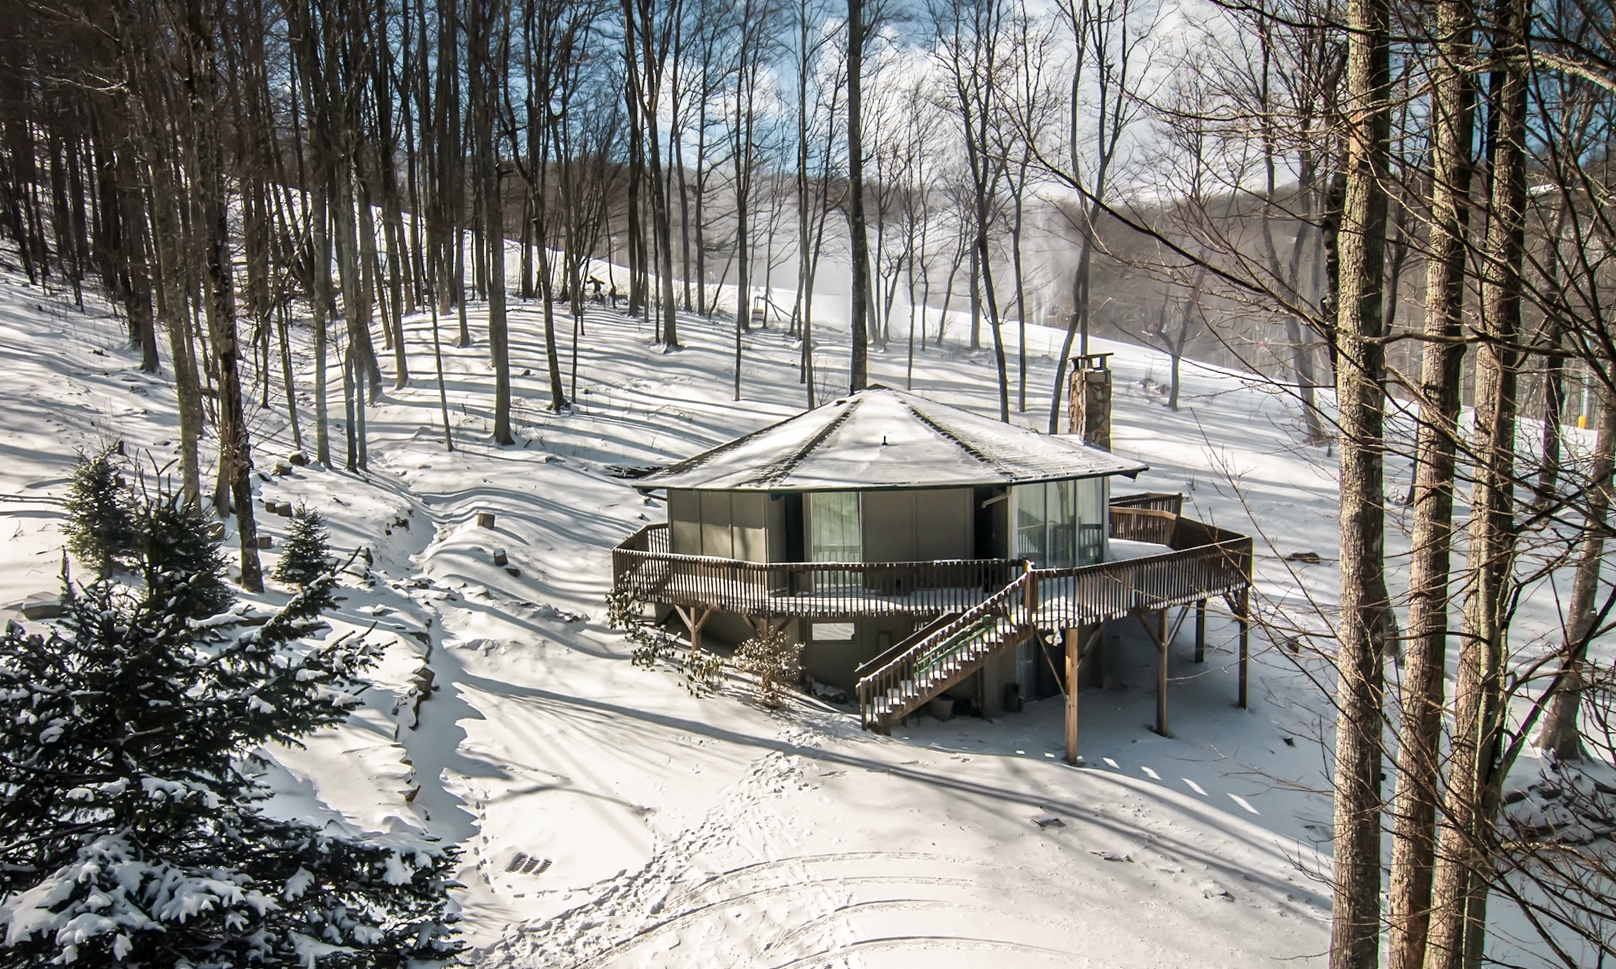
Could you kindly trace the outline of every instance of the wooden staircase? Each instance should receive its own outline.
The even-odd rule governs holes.
[[[1024,573],[995,594],[966,612],[942,616],[859,669],[862,674],[857,684],[863,727],[889,735],[891,726],[982,668],[990,658],[1022,643],[1036,631],[1030,573]]]

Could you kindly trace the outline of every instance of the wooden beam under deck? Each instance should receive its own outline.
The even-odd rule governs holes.
[[[698,605],[687,607],[674,605],[673,608],[685,623],[690,633],[691,639],[691,650],[693,654],[699,652],[701,643],[701,631],[707,620],[717,610],[712,607]]]

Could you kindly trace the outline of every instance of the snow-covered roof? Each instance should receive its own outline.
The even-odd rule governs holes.
[[[1148,466],[1085,445],[1073,437],[1042,434],[892,389],[879,387],[863,390],[714,448],[639,480],[641,489],[804,491],[947,487],[1021,483],[1117,475],[1135,476]]]

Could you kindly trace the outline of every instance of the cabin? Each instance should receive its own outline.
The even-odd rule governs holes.
[[[1207,599],[1223,596],[1243,618],[1251,540],[1184,518],[1177,495],[1113,496],[1118,479],[1131,481],[1148,468],[1070,435],[1041,434],[904,392],[876,386],[844,397],[645,476],[636,486],[666,496],[667,521],[644,527],[614,550],[614,587],[657,607],[659,619],[678,618],[696,648],[735,645],[768,623],[804,644],[803,663],[812,679],[857,695],[866,726],[883,730],[942,696],[992,716],[1036,698],[1075,693],[1085,659],[1104,642],[1095,632],[1107,622],[1138,614],[1165,643],[1167,610],[1195,608],[1202,652]]]

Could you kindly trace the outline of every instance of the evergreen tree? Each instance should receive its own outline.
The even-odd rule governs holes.
[[[184,501],[180,494],[161,486],[155,496],[133,501],[133,513],[137,563],[150,597],[183,618],[199,619],[218,614],[229,607],[235,595],[226,581],[226,564],[218,542],[211,533],[212,525],[197,506]]]
[[[110,575],[114,567],[132,551],[135,541],[135,530],[130,500],[116,461],[118,446],[114,444],[92,455],[83,455],[72,475],[65,505],[64,533],[68,551],[103,578]]]
[[[329,535],[324,516],[300,504],[293,515],[289,534],[273,575],[277,581],[308,588],[317,578],[332,571],[329,557]]]
[[[206,644],[180,604],[198,601],[197,578],[147,544],[146,572],[158,580],[137,588],[104,580],[66,591],[67,616],[41,636],[11,622],[0,636],[0,858],[0,967],[79,961],[89,965],[167,966],[395,966],[449,954],[458,947],[446,917],[446,891],[457,853],[427,842],[396,838],[382,844],[267,815],[258,806],[268,792],[247,770],[261,744],[288,742],[345,719],[365,684],[360,676],[373,660],[363,643],[345,637],[321,644],[304,641],[326,627],[318,617],[334,577],[320,576],[261,627],[212,628]],[[151,522],[183,506],[165,500],[146,506]],[[166,548],[182,558],[195,552],[182,541]],[[191,517],[164,518],[189,531]]]

